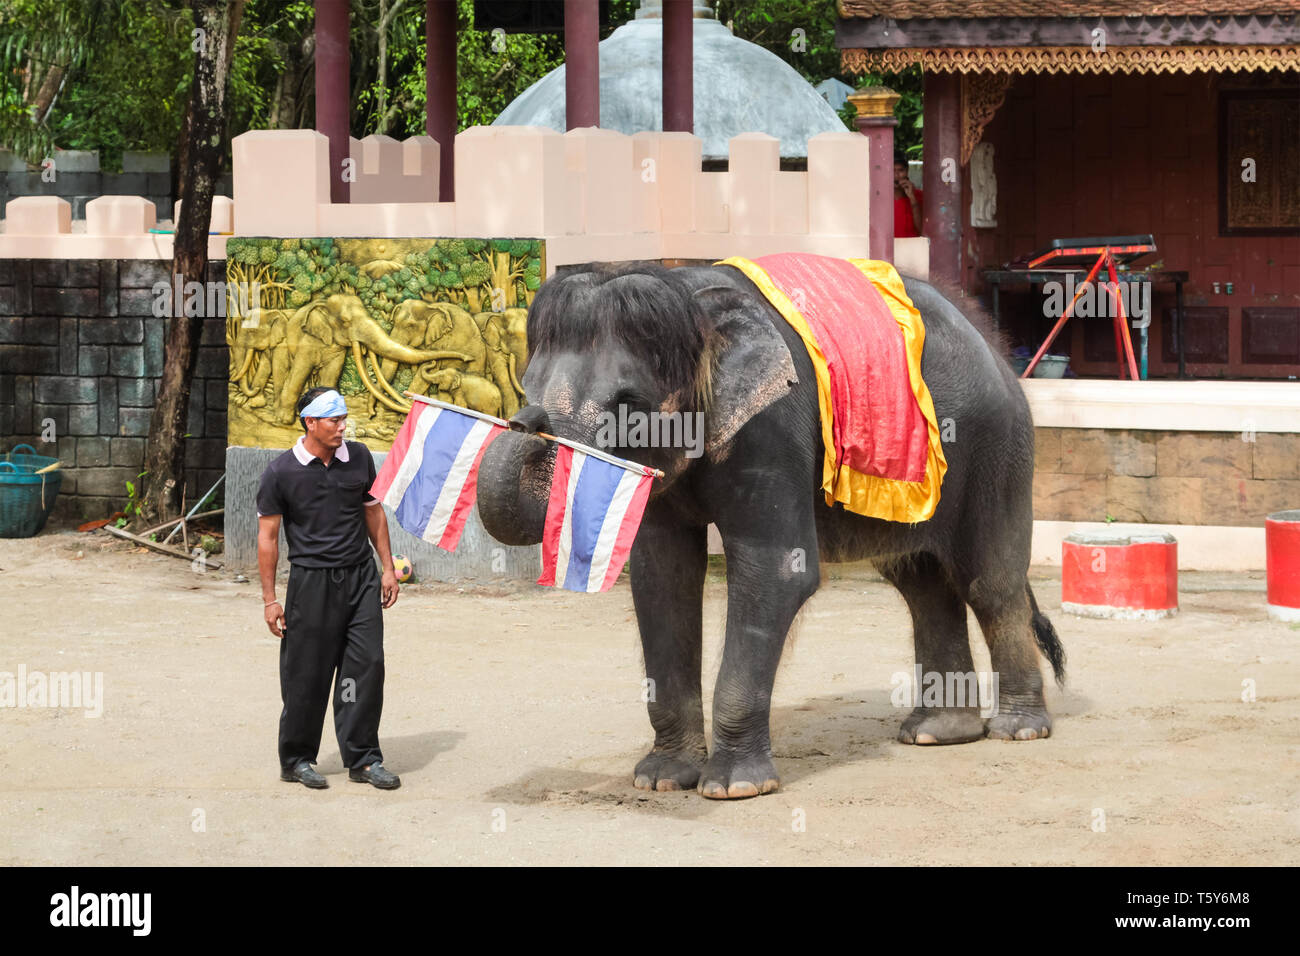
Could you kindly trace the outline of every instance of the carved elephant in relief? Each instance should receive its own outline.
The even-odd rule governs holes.
[[[368,375],[362,352],[363,347],[381,358],[384,363],[418,365],[447,358],[464,359],[464,353],[410,348],[391,338],[369,314],[361,300],[354,295],[337,294],[305,304],[287,320],[285,341],[288,349],[288,371],[277,393],[276,418],[282,424],[291,424],[295,416],[295,404],[310,377],[314,376],[319,383],[334,386],[338,381],[346,356],[352,354],[363,382],[375,397],[390,407],[401,408],[392,396],[380,392]]]

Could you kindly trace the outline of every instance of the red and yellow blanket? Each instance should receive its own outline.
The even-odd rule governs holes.
[[[753,260],[737,257],[721,260],[749,277],[804,341],[816,374],[825,454],[822,485],[828,506],[840,501],[848,511],[882,519],[909,523],[930,519],[939,500],[946,464],[931,396],[920,374],[925,328],[894,267],[888,262],[864,259],[840,259],[810,254],[779,254]]]

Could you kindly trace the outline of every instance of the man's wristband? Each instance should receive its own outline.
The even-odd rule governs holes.
[[[277,600],[272,600],[264,603],[264,608],[275,604],[281,603]]]

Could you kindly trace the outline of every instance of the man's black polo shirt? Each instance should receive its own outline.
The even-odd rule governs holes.
[[[373,459],[366,444],[347,440],[337,449],[329,466],[306,450],[301,436],[294,447],[272,461],[262,474],[257,497],[258,516],[281,515],[291,564],[307,568],[351,567],[371,558],[371,547],[364,520],[364,507],[380,505],[368,492],[377,477]]]

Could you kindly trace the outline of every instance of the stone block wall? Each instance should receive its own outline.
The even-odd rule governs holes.
[[[56,520],[81,520],[108,516],[127,500],[126,481],[135,482],[140,472],[162,364],[168,319],[153,316],[153,283],[168,280],[172,262],[153,260],[0,260],[0,453],[23,441],[34,446],[39,454],[56,455],[65,464],[64,481],[55,512]],[[207,318],[204,327],[187,420],[187,488],[191,497],[205,492],[224,470],[228,365],[224,318]],[[224,260],[209,263],[209,281],[224,281]],[[53,422],[54,443],[41,441],[47,422]]]
[[[1039,520],[1136,522],[1251,527],[1262,527],[1267,513],[1300,507],[1300,433],[1207,432],[1038,427],[1036,431],[1034,498],[1034,517]]]
[[[174,196],[169,155],[160,153],[126,152],[123,156],[123,171],[117,174],[100,170],[98,151],[56,151],[53,182],[44,181],[41,170],[29,171],[26,164],[9,153],[0,150],[0,220],[8,200],[24,196],[57,196],[69,201],[73,220],[86,218],[85,206],[89,201],[104,195],[135,195],[145,197],[156,205],[158,221],[172,219]],[[232,175],[228,173],[216,185],[215,194],[231,196]]]

